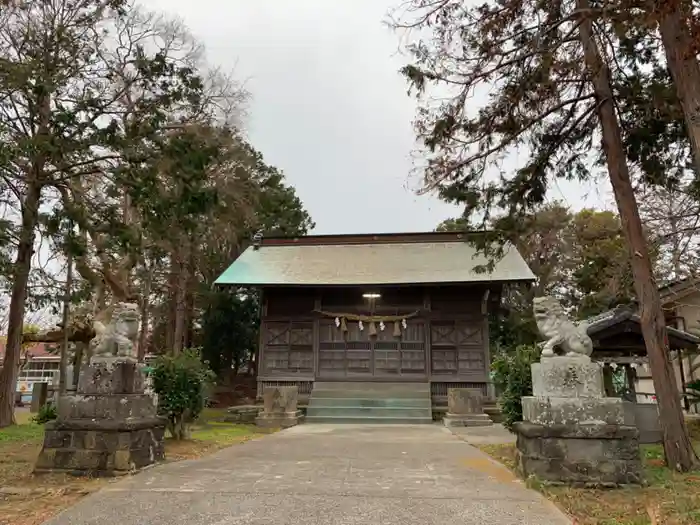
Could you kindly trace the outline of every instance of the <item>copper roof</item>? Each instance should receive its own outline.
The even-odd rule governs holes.
[[[394,234],[339,236],[313,236],[285,239],[265,239],[259,247],[251,246],[214,282],[218,285],[280,286],[290,285],[319,286],[388,285],[493,282],[514,282],[533,281],[535,277],[515,247],[508,247],[503,258],[496,262],[492,272],[479,272],[476,267],[487,265],[488,259],[471,244],[465,241],[461,234],[421,234]]]

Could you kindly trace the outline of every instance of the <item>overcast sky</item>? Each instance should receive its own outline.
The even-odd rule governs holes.
[[[268,162],[283,170],[317,224],[315,233],[348,233],[430,231],[443,219],[460,214],[459,210],[431,197],[414,195],[418,181],[409,177],[412,165],[410,155],[415,145],[411,123],[415,113],[415,101],[407,96],[405,80],[397,73],[406,60],[399,53],[399,37],[381,23],[390,9],[402,0],[141,0],[145,6],[179,15],[206,47],[209,62],[234,70],[252,94],[246,126],[251,143],[262,152]],[[560,184],[551,194],[575,208],[604,205],[607,200],[607,186]]]

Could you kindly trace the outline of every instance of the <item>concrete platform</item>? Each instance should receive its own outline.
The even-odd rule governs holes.
[[[122,525],[266,525],[273,523],[280,525],[375,525],[482,525],[565,525],[571,522],[536,492],[529,490],[507,470],[439,425],[355,425],[305,424],[256,440],[229,448],[202,459],[162,465],[115,483],[83,500],[45,525],[100,525],[113,522]]]

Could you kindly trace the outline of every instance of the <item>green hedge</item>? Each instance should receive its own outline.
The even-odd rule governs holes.
[[[538,347],[533,345],[520,345],[513,351],[503,351],[496,355],[492,363],[493,379],[495,385],[500,394],[499,400],[504,420],[503,425],[511,431],[514,423],[522,420],[522,397],[532,395],[532,387],[531,364],[538,361],[540,352]]]

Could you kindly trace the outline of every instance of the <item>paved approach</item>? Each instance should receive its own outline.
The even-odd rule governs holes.
[[[528,490],[507,470],[439,425],[409,426],[312,425],[306,424],[223,450],[205,458],[162,465],[117,482],[90,496],[50,521],[46,525],[225,525],[233,524],[252,525],[354,525],[431,525],[569,525],[569,520],[536,492]]]

